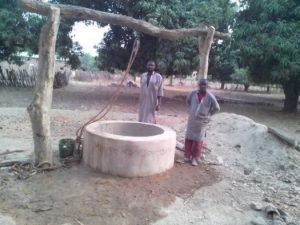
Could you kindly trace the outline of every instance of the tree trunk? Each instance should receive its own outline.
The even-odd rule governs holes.
[[[221,81],[221,90],[224,90],[225,86],[225,82]]]
[[[199,48],[199,53],[200,65],[198,77],[198,81],[200,79],[207,79],[208,69],[208,65],[209,55],[211,47],[213,40],[215,29],[214,27],[210,26],[207,33],[206,38],[205,36],[201,36],[198,38]]]
[[[249,84],[244,84],[244,91],[247,92],[248,92],[248,90],[250,86]]]
[[[47,15],[49,7],[54,6],[60,8],[61,16],[72,19],[76,19],[77,21],[92,20],[101,23],[106,23],[114,25],[126,26],[139,32],[158,37],[163,39],[176,40],[180,38],[191,36],[197,37],[202,36],[206,36],[210,30],[208,29],[195,28],[187,29],[175,29],[171,30],[157,27],[145,21],[132,18],[132,17],[110,13],[103,12],[95,10],[77,6],[58,4],[52,4],[34,0],[20,0],[19,4],[23,9],[27,11],[44,15]],[[215,32],[213,36],[216,38],[225,40],[231,37],[229,34],[219,32]]]
[[[39,47],[38,78],[33,100],[27,109],[30,116],[32,126],[34,143],[35,163],[38,164],[45,162],[53,163],[53,153],[51,143],[50,120],[49,112],[51,107],[52,101],[53,84],[55,71],[55,48],[60,16],[60,9],[52,6],[49,10],[47,23],[43,27],[40,34]]]
[[[283,87],[284,92],[285,96],[284,105],[283,111],[292,113],[297,112],[298,101],[300,92],[300,83],[296,81],[292,80],[289,80],[282,85]]]
[[[173,75],[171,75],[170,78],[169,82],[169,86],[173,86]]]

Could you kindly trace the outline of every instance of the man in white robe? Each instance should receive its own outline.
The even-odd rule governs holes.
[[[139,111],[139,116],[138,120],[139,122],[150,123],[156,123],[155,115],[155,111],[159,111],[160,109],[161,103],[161,99],[163,96],[163,81],[162,77],[159,73],[155,72],[155,62],[150,60],[147,64],[147,72],[141,74],[140,83],[140,88]]]

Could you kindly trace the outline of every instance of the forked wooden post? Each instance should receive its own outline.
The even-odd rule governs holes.
[[[36,164],[47,162],[51,165],[53,162],[53,154],[51,142],[50,120],[50,116],[49,112],[51,108],[52,101],[53,85],[55,70],[55,49],[60,17],[60,9],[56,7],[51,6],[48,11],[48,19],[46,23],[42,28],[40,35],[39,46],[38,77],[33,100],[27,109],[30,116],[32,127],[34,143],[35,161]]]
[[[215,28],[211,26],[209,28],[206,36],[199,36],[198,39],[199,55],[200,65],[199,69],[198,80],[201,79],[207,79],[208,71],[209,55],[215,32]]]

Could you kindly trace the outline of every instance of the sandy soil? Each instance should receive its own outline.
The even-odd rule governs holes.
[[[197,169],[187,164],[176,164],[173,169],[160,175],[144,178],[127,179],[105,175],[94,172],[80,164],[74,164],[71,168],[59,169],[54,171],[36,175],[26,180],[19,180],[8,168],[0,170],[0,224],[31,224],[35,225],[74,224],[92,225],[97,224],[160,224],[240,225],[249,224],[258,217],[267,224],[272,224],[271,219],[267,217],[265,212],[253,210],[251,203],[266,206],[271,204],[287,214],[285,224],[300,221],[300,153],[282,143],[266,131],[267,127],[243,116],[225,112],[214,116],[207,133],[205,159]],[[53,111],[51,110],[53,143],[57,158],[58,140],[65,137],[73,137],[77,128],[97,111],[105,103],[115,87],[93,83],[83,83],[73,82],[69,86],[54,91]],[[30,123],[25,107],[29,104],[32,96],[32,89],[1,89],[0,94],[0,162],[15,159],[31,157],[33,148]],[[223,110],[241,112],[260,122],[266,120],[266,124],[285,129],[292,135],[300,135],[296,132],[300,125],[299,114],[287,115],[279,112],[277,106],[259,106],[228,104],[222,104]],[[158,116],[158,123],[172,127],[176,131],[179,140],[183,140],[186,123],[186,113],[184,103],[184,93],[167,89],[162,110]],[[136,120],[139,89],[126,89],[106,119]],[[25,152],[2,155],[6,150],[23,150]],[[276,96],[272,101],[279,101]]]

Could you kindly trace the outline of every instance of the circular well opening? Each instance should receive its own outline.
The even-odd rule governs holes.
[[[138,123],[134,123],[126,122],[127,123],[121,122],[115,122],[111,123],[105,123],[99,124],[95,127],[95,131],[98,131],[110,134],[123,136],[140,137],[145,137],[159,135],[164,133],[164,130],[161,128],[151,124]]]

